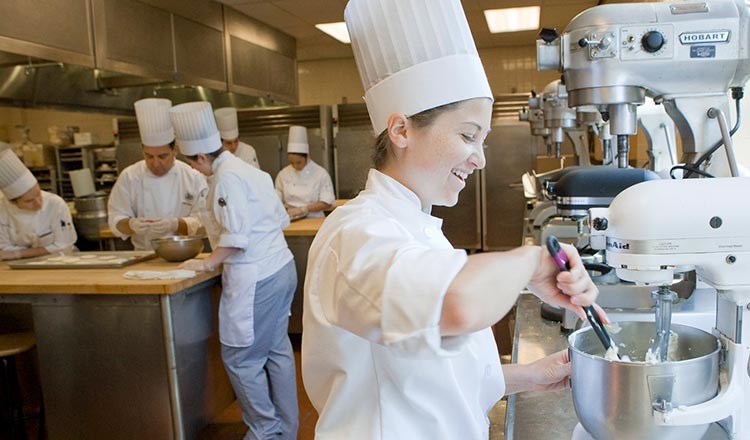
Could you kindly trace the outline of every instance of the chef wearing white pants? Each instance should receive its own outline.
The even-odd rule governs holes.
[[[0,143],[0,191],[4,194],[0,198],[0,260],[8,260],[22,258],[29,258],[49,254],[71,252],[77,239],[76,233],[67,204],[57,195],[41,190],[35,178],[7,144]]]
[[[170,112],[180,150],[193,167],[208,177],[210,183],[203,220],[214,251],[206,259],[186,261],[181,268],[208,272],[223,262],[223,288],[219,311],[219,330],[224,364],[241,407],[244,421],[249,429],[244,439],[295,439],[298,425],[295,360],[287,332],[289,311],[297,282],[293,257],[281,230],[290,223],[274,191],[271,179],[268,174],[249,165],[223,149],[209,102],[192,102],[175,106]]]
[[[108,205],[109,227],[114,234],[123,239],[130,237],[135,250],[152,250],[151,240],[170,235],[196,235],[201,227],[199,214],[202,209],[207,189],[206,178],[176,158],[173,129],[169,117],[170,100],[157,98],[148,98],[137,101],[134,105],[141,137],[144,159],[128,167],[121,172],[110,194]]]

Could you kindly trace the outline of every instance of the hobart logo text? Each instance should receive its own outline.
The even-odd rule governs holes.
[[[725,43],[729,41],[730,35],[730,31],[722,30],[724,31],[698,32],[681,33],[679,37],[680,41],[683,45],[695,44],[718,43]]]

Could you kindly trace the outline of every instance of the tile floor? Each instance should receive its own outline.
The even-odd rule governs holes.
[[[239,407],[236,401],[201,432],[197,440],[241,440],[246,432],[246,428],[242,421]],[[317,415],[304,390],[302,383],[300,368],[300,361],[299,338],[292,339],[295,350],[295,356],[297,364],[297,376],[300,423],[298,434],[298,440],[313,440]],[[502,399],[493,409],[490,413],[490,440],[504,440],[504,428],[506,401]]]

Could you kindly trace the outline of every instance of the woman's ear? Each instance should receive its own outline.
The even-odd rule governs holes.
[[[392,145],[398,148],[405,148],[408,143],[408,137],[409,119],[404,113],[394,113],[389,117],[387,129],[388,135]]]

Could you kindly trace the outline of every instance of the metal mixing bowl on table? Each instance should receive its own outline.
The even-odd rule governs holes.
[[[204,248],[204,236],[169,236],[151,240],[152,246],[157,255],[169,262],[181,262],[196,257]]]

